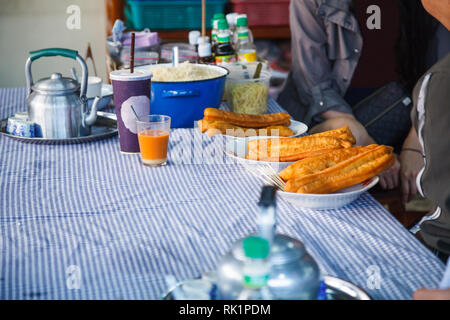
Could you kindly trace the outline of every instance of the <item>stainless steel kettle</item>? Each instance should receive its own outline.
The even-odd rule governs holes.
[[[88,74],[86,63],[77,51],[67,49],[55,48],[51,48],[30,52],[30,56],[27,60],[25,67],[26,78],[27,82],[27,94],[28,120],[36,124],[36,137],[56,139],[62,139],[82,136],[90,134],[90,126],[96,121],[97,113],[97,107],[101,97],[96,97],[89,113],[88,110],[88,101],[86,97]],[[32,62],[42,57],[49,57],[51,56],[61,56],[74,59],[80,63],[82,70],[81,91],[79,82],[70,78],[65,78],[59,73],[53,73],[49,78],[41,79],[34,85],[31,72]]]
[[[258,223],[259,231],[257,236],[265,238],[270,243],[270,252],[269,259],[271,266],[268,284],[268,288],[272,299],[278,299],[285,300],[289,299],[302,300],[313,300],[317,298],[320,281],[320,271],[318,265],[314,260],[307,252],[303,244],[299,241],[284,235],[275,234],[276,215],[275,212],[275,189],[272,187],[264,187],[260,202],[261,212]],[[217,281],[220,299],[231,300],[236,300],[244,288],[243,283],[243,274],[242,272],[246,259],[243,248],[243,238],[234,244],[230,252],[225,255],[220,262],[217,271]]]

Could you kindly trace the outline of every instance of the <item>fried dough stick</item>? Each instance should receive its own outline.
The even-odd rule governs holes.
[[[279,176],[285,181],[287,181],[294,178],[298,178],[305,175],[312,174],[316,173],[333,166],[354,156],[373,148],[377,147],[377,145],[372,145],[365,147],[361,147],[363,146],[334,150],[329,152],[321,155],[300,160],[289,166],[280,172]]]
[[[284,126],[290,126],[290,115],[287,113],[277,113],[260,115],[256,115],[240,114],[218,109],[212,108],[206,108],[204,112],[204,119],[209,120],[224,121],[241,127],[252,128],[262,128],[270,126],[275,126],[279,125]]]
[[[248,154],[247,158],[253,160],[286,162],[291,161],[295,161],[310,157],[317,156],[331,151],[336,149],[347,148],[351,148],[351,143],[347,141],[332,137],[323,137],[305,136],[307,137],[287,138],[278,139],[274,138],[270,139],[266,139],[252,140],[248,142]]]
[[[317,173],[289,180],[285,188],[285,192],[292,192],[314,194],[322,194],[333,193],[341,189],[352,186],[356,184],[361,183],[375,176],[394,165],[395,157],[392,153],[393,148],[385,146],[379,146],[374,149],[367,151],[342,162],[334,166]]]
[[[323,136],[330,136],[338,138],[351,142],[353,146],[356,142],[356,140],[353,134],[348,126],[346,126],[341,128],[323,132],[311,135],[312,136],[320,137]]]
[[[240,127],[223,121],[211,121],[203,119],[199,121],[199,126],[202,133],[206,131],[210,137],[216,134],[225,134],[231,136],[240,137],[263,136],[268,136],[289,137],[294,134],[292,130],[287,127],[283,126],[271,126],[257,129]]]
[[[264,128],[252,129],[254,128],[245,128],[237,126],[232,125],[225,122],[213,122],[211,126],[208,128],[207,132],[209,136],[213,136],[220,133],[236,137],[243,137],[264,136],[285,137],[289,137],[293,135],[293,131],[287,127],[281,126],[272,126]]]

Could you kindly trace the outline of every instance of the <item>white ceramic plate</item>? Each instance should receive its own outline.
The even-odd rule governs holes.
[[[295,162],[270,162],[253,160],[249,160],[245,158],[248,153],[248,141],[252,140],[256,140],[268,138],[272,138],[270,137],[259,136],[261,137],[254,137],[235,139],[230,139],[229,137],[225,137],[225,151],[226,155],[234,159],[239,163],[245,166],[250,165],[250,166],[263,165],[269,165],[276,171],[274,172],[279,172]]]
[[[375,186],[379,181],[379,177],[376,176],[363,183],[355,185],[351,187],[343,189],[333,194],[306,194],[294,193],[279,191],[278,195],[292,204],[297,207],[320,210],[333,209],[339,208],[347,205],[359,198],[360,195]]]
[[[294,120],[291,119],[291,123],[289,127],[293,132],[294,133],[291,137],[296,137],[301,136],[301,135],[306,133],[308,129],[307,125],[301,122]],[[227,135],[223,135],[226,137],[231,139],[242,140],[248,140],[249,137],[245,138],[246,137],[236,137]],[[265,138],[276,137],[278,136],[260,136],[260,138]]]
[[[223,135],[226,140],[226,147],[227,151],[235,154],[241,157],[245,157],[247,154],[247,145],[248,141],[254,139],[277,138],[277,136],[269,136],[247,137],[236,137],[227,135]],[[308,128],[304,123],[297,121],[291,119],[291,124],[289,127],[294,133],[293,137],[297,137],[302,135],[307,132]],[[290,138],[288,137],[279,137],[282,138]]]

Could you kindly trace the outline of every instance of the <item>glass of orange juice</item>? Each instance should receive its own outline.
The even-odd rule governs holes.
[[[166,164],[167,160],[167,154],[169,138],[171,118],[165,115],[146,115],[139,117],[137,121],[136,121],[141,158],[144,165],[153,166],[161,166]]]

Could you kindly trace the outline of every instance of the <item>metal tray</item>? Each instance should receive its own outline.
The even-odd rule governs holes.
[[[106,112],[98,111],[97,114],[97,120],[91,128],[91,134],[87,136],[78,137],[62,139],[31,138],[15,136],[7,133],[6,130],[7,123],[7,119],[0,120],[0,134],[1,134],[13,139],[24,142],[38,144],[69,144],[82,143],[100,140],[114,136],[118,134],[117,125],[117,118],[115,114]]]
[[[329,276],[325,276],[324,281],[327,287],[326,291],[328,300],[372,300],[368,293],[362,289],[355,285],[350,282],[335,277]],[[172,288],[162,296],[162,300],[173,300],[172,292],[176,288]],[[179,282],[176,287],[181,286],[184,282]]]

